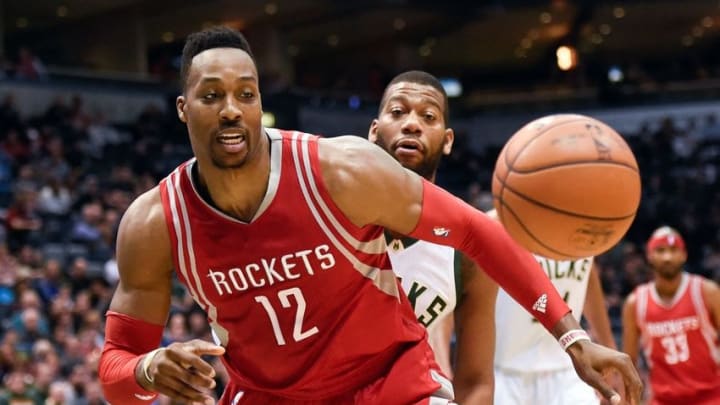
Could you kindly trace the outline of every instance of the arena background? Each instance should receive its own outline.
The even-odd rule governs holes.
[[[458,135],[453,155],[444,162],[438,183],[482,209],[490,209],[489,180],[496,156],[504,141],[525,122],[548,113],[577,112],[592,115],[612,125],[626,137],[638,159],[643,180],[643,198],[638,216],[623,242],[599,259],[613,330],[620,342],[620,304],[633,287],[650,276],[644,260],[643,243],[654,228],[665,223],[679,228],[689,244],[688,270],[720,281],[720,198],[717,169],[720,162],[720,68],[719,61],[720,3],[716,0],[536,1],[524,0],[446,1],[381,0],[348,2],[311,0],[238,1],[36,0],[0,0],[0,261],[0,404],[103,404],[95,370],[103,335],[103,317],[117,279],[113,248],[117,224],[129,202],[190,155],[186,132],[174,113],[180,53],[187,33],[219,23],[244,31],[257,57],[267,124],[326,135],[353,134],[365,136],[385,83],[396,74],[407,69],[424,69],[442,78],[451,94],[451,125]],[[209,335],[201,313],[178,286],[164,343]]]

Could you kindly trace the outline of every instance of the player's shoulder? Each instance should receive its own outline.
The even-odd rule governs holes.
[[[159,230],[161,231],[165,229],[165,216],[159,186],[156,186],[151,189],[141,194],[132,202],[123,215],[120,227],[120,232],[127,233],[141,237],[154,234]]]
[[[366,139],[358,136],[350,135],[345,135],[329,138],[318,138],[319,152],[319,158],[322,160],[332,160],[338,163],[353,163],[358,159],[364,159],[376,153],[385,153],[379,147]]]
[[[704,297],[712,297],[710,296],[716,297],[720,296],[720,286],[714,281],[705,277],[701,277],[701,286]]]
[[[625,299],[624,302],[624,307],[632,307],[634,308],[637,304],[638,299],[639,291],[646,284],[642,284],[637,286],[636,286]]]
[[[343,187],[348,186],[353,187],[353,183],[359,182],[364,183],[376,181],[383,182],[376,173],[384,173],[386,167],[391,166],[400,168],[399,164],[388,154],[378,146],[366,139],[358,136],[348,135],[329,138],[318,138],[318,157],[323,173],[323,177],[330,182]],[[368,170],[369,165],[373,166],[373,170]],[[327,185],[332,188],[332,184]]]

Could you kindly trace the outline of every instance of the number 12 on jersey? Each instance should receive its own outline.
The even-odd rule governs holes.
[[[279,291],[277,295],[282,308],[288,309],[292,305],[289,298],[292,296],[296,304],[295,317],[292,335],[295,342],[299,342],[312,336],[320,332],[316,326],[303,331],[303,323],[306,306],[306,302],[301,290],[296,287],[291,288]],[[286,341],[282,332],[277,314],[270,300],[265,296],[256,296],[255,301],[261,304],[267,313],[277,342],[279,346],[285,345]]]

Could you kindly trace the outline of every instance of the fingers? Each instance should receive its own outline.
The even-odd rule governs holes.
[[[170,396],[175,399],[183,399],[185,403],[196,402],[206,403],[210,398],[209,391],[215,387],[215,381],[210,377],[198,374],[190,370],[185,369],[178,364],[173,362],[163,362],[158,365],[158,374],[154,386],[156,390]]]
[[[214,368],[200,357],[192,348],[188,348],[185,346],[181,346],[178,348],[173,348],[169,347],[165,354],[168,358],[185,369],[190,369],[199,374],[212,378],[215,376],[215,372]]]
[[[640,404],[642,394],[643,384],[641,379],[629,356],[623,353],[618,359],[614,366],[622,375],[625,387],[626,395],[628,395],[632,404]]]
[[[178,402],[186,404],[204,404],[213,405],[214,403],[213,398],[206,394],[202,395],[197,395],[191,394],[189,395],[182,391],[173,388],[166,385],[156,386],[158,392],[162,393],[162,394],[172,398],[174,404]]]
[[[213,344],[212,343],[197,339],[191,341],[184,344],[183,347],[184,349],[193,353],[199,356],[207,355],[218,356],[222,356],[225,352],[225,348],[221,346]]]
[[[218,356],[225,353],[225,348],[205,341],[196,339],[186,343],[171,344],[165,352],[165,356],[172,361],[178,364],[185,369],[189,369],[197,373],[211,378],[215,377],[215,369],[207,362],[200,357],[203,355],[214,355]]]
[[[204,355],[220,355],[224,354],[224,348],[201,340],[196,340],[186,343],[174,343],[158,353],[151,366],[154,381],[153,389],[183,403],[188,404],[198,403],[203,404],[215,404],[209,393],[215,386],[215,369],[199,356]]]
[[[621,397],[605,380],[600,373],[592,369],[588,369],[585,377],[585,381],[599,392],[606,399],[613,405],[618,405],[621,401]]]

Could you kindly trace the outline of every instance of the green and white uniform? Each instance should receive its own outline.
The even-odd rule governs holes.
[[[593,389],[577,376],[570,358],[563,350],[554,337],[521,306],[514,301],[504,290],[499,289],[496,305],[495,396],[495,405],[527,405],[532,404],[555,405],[571,405],[600,404]],[[560,294],[566,301],[576,319],[580,320],[584,306],[593,258],[589,258],[572,261],[557,261],[535,255],[537,259]]]
[[[460,283],[457,279],[456,262],[456,254],[453,248],[408,238],[389,240],[387,251],[391,261],[393,269],[401,281],[402,286],[412,305],[419,322],[427,328],[429,334],[438,325],[440,320],[453,312],[456,306],[459,287]]]

